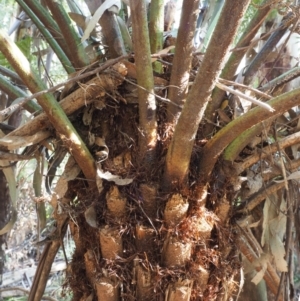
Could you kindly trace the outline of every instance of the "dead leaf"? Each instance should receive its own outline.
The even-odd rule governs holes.
[[[89,131],[88,136],[88,142],[90,146],[94,145],[95,143],[95,134],[94,134]]]
[[[295,160],[299,158],[299,150],[300,144],[294,144],[296,145],[292,145],[291,148],[293,156]]]
[[[269,244],[269,210],[271,203],[270,199],[268,198],[266,198],[263,210],[263,224],[262,226],[263,230],[261,238],[261,244],[263,248],[265,244]]]
[[[286,229],[286,202],[283,197],[279,198],[277,194],[273,194],[268,197],[265,202],[263,212],[263,231],[261,241],[262,246],[266,245],[270,247],[271,253],[274,258],[275,264],[278,271],[285,272],[287,271],[287,263],[285,259],[285,250],[283,240],[285,235]],[[280,210],[277,209],[280,208]]]
[[[287,177],[287,180],[292,180],[299,179],[300,177],[300,171],[297,171],[291,174]],[[284,182],[284,178],[283,180],[274,180],[274,182],[279,183]]]
[[[88,39],[92,31],[95,27],[101,17],[105,11],[110,9],[114,6],[118,8],[112,12],[118,11],[116,12],[118,13],[121,8],[121,4],[122,5],[120,0],[107,0],[100,5],[100,6],[95,12],[93,16],[89,21],[87,25],[81,40],[81,42],[83,42]]]
[[[103,148],[95,153],[96,157],[98,162],[102,162],[106,160],[108,157],[109,153],[109,149],[106,144],[105,141],[105,139],[101,137],[95,137],[95,144],[100,147]]]
[[[83,29],[84,31],[86,28],[86,21],[85,23],[86,18],[85,16],[77,13],[71,12],[68,13],[70,17],[76,24],[77,25]]]
[[[105,180],[114,182],[116,184],[120,186],[128,185],[129,184],[133,182],[133,179],[128,178],[124,178],[124,179],[117,175],[114,175],[112,174],[108,171],[104,172],[101,168],[102,167],[97,166],[97,178],[105,179]]]
[[[220,119],[220,122],[224,123],[222,124],[227,124],[231,122],[231,120],[228,116],[223,110],[219,109],[217,111],[219,119]]]
[[[163,54],[167,54],[170,50],[174,49],[175,47],[176,46],[173,45],[169,46],[163,49],[156,53],[159,55]],[[152,63],[156,61],[158,58],[151,58],[151,61]]]
[[[263,184],[263,180],[261,174],[255,174],[253,171],[249,171],[247,174],[247,185],[249,189],[249,195],[250,195],[256,192],[261,188]]]
[[[164,12],[164,31],[169,31],[171,30],[174,23],[175,23],[176,13],[176,1],[170,1],[165,5]]]
[[[97,223],[97,215],[94,207],[93,205],[91,206],[86,210],[84,214],[85,216],[86,221],[90,226],[94,228],[98,228]]]
[[[265,253],[262,253],[260,257],[251,264],[255,267],[261,267],[261,270],[252,278],[251,282],[252,282],[256,285],[262,280],[267,269],[267,265],[269,261],[270,257],[270,255]]]
[[[106,109],[106,105],[104,100],[102,99],[98,99],[94,101],[93,104],[95,108],[95,109],[100,110],[104,109],[105,107]]]
[[[256,285],[263,279],[265,272],[267,268],[267,264],[264,264],[264,265],[260,271],[256,273],[256,275],[252,278],[251,282],[252,282]]]
[[[254,228],[258,227],[258,226],[261,222],[261,220],[257,220],[259,221],[254,222],[249,225],[250,228]]]
[[[84,125],[89,126],[91,124],[92,120],[93,113],[94,111],[94,107],[92,106],[88,106],[84,108],[84,110],[82,120],[84,124]]]
[[[284,245],[281,239],[276,235],[270,242],[270,246],[272,254],[273,255],[277,270],[281,272],[287,272],[288,270],[287,263],[285,259],[284,260],[285,254],[285,250]]]
[[[36,144],[50,136],[50,132],[48,131],[40,131],[35,134],[30,136],[6,136],[0,139],[0,145],[4,146],[9,150],[14,150],[23,147],[31,145]]]
[[[55,189],[51,199],[51,204],[53,208],[56,208],[58,200],[64,197],[64,196],[68,189],[68,182],[76,178],[80,172],[81,170],[80,168],[73,157],[69,157],[68,161],[65,167],[65,169],[63,174],[59,179],[55,187]]]

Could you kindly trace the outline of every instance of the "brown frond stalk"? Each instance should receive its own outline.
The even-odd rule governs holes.
[[[199,1],[189,0],[184,0],[182,7],[182,11],[180,25],[176,42],[175,54],[173,62],[172,72],[170,81],[169,98],[171,101],[167,108],[168,118],[168,122],[176,122],[178,119],[181,111],[180,107],[183,106],[187,96],[189,80],[189,72],[191,67],[192,57],[194,32],[195,30],[197,17],[199,12]],[[173,103],[179,105],[174,107]]]
[[[271,6],[264,6],[264,9],[259,9],[247,27],[247,28],[237,44],[235,48],[244,48],[243,50],[235,51],[231,54],[220,76],[225,79],[232,80],[242,59],[248,48],[252,40],[260,28],[262,23],[265,19],[271,9]],[[209,120],[214,121],[215,117],[215,112],[220,106],[222,102],[225,92],[218,88],[215,88],[212,95],[212,101],[208,105],[206,110],[205,115]],[[214,125],[210,124],[206,124],[204,128],[204,136],[208,136],[213,130]],[[265,0],[264,3],[269,2],[269,0]]]
[[[211,94],[217,79],[225,62],[226,57],[230,50],[231,45],[237,32],[241,20],[251,0],[244,0],[242,1],[226,1],[222,11],[217,25],[210,42],[203,61],[187,99],[175,129],[174,135],[167,153],[165,173],[165,182],[168,187],[175,182],[184,183],[187,177],[192,150],[199,124],[202,119],[206,107],[211,98]]]

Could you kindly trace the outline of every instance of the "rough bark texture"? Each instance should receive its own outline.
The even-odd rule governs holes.
[[[206,107],[211,98],[211,93],[217,79],[223,67],[239,25],[246,9],[250,2],[249,0],[241,1],[226,1],[222,11],[218,22],[202,63],[200,67],[192,88],[189,94],[182,112],[175,129],[175,134],[171,142],[166,159],[166,166],[165,181],[168,186],[175,182],[182,184],[186,181],[187,174],[189,167],[192,150],[199,124],[202,119]],[[223,31],[226,27],[226,32]]]
[[[233,80],[238,67],[246,52],[250,43],[260,28],[261,22],[265,19],[267,15],[271,10],[270,5],[263,5],[263,9],[259,9],[251,21],[235,47],[237,50],[232,53],[229,58],[220,75],[220,77],[229,80]],[[212,101],[208,105],[205,112],[205,117],[209,120],[214,122],[216,115],[216,110],[220,107],[226,92],[218,88],[214,88],[212,95]],[[207,123],[203,129],[203,137],[211,136],[213,131],[214,125]],[[263,2],[265,3],[269,1],[267,0]]]
[[[271,260],[279,258],[268,252],[269,245],[261,249],[259,232],[262,219],[265,227],[270,224],[265,217],[268,207],[262,209],[263,201],[271,195],[278,199],[272,217],[279,213],[286,217],[284,206],[288,209],[288,221],[280,242],[286,251],[292,250],[293,212],[297,212],[296,194],[290,197],[291,185],[288,193],[283,192],[287,179],[275,183],[286,169],[297,168],[300,164],[297,145],[289,156],[285,154],[286,148],[299,142],[299,134],[290,132],[297,130],[296,112],[288,109],[300,102],[300,89],[280,96],[268,102],[277,110],[273,113],[257,107],[238,119],[224,112],[228,123],[211,140],[202,139],[204,111],[230,49],[236,32],[250,0],[226,1],[218,23],[202,63],[192,66],[189,80],[195,80],[184,104],[186,85],[181,86],[179,94],[170,86],[170,67],[173,63],[171,86],[187,79],[192,57],[191,32],[194,28],[198,1],[185,0],[175,57],[171,54],[156,55],[164,69],[162,74],[153,74],[149,41],[146,1],[130,0],[134,54],[125,57],[128,61],[116,64],[116,58],[105,63],[114,67],[100,69],[94,64],[80,70],[81,75],[89,75],[86,79],[77,77],[70,88],[67,84],[62,94],[63,101],[54,104],[51,94],[57,88],[35,96],[45,111],[23,126],[0,139],[0,151],[14,150],[29,144],[36,144],[38,151],[40,144],[49,144],[49,137],[68,147],[71,155],[58,181],[51,199],[57,226],[44,249],[29,297],[30,301],[40,301],[45,288],[50,268],[68,225],[75,244],[75,249],[67,269],[67,284],[73,293],[73,300],[128,301],[183,301],[230,300],[238,293],[241,264],[238,254],[242,253],[253,266],[252,271],[266,270],[264,278],[269,290],[275,295],[280,285],[280,278]],[[225,162],[220,158],[226,146],[248,128],[256,125],[260,132],[266,129],[257,125],[262,120],[271,119],[283,113],[287,116],[277,132],[286,137],[269,146],[269,138],[261,136],[256,154],[250,155],[238,150],[232,160],[237,158],[240,162]],[[117,28],[107,31],[115,18],[109,11],[102,17],[103,33],[108,42],[107,56],[123,55],[122,44],[113,45],[114,39],[118,39]],[[3,51],[26,85],[33,92],[44,88],[35,78],[29,67],[24,71],[15,60],[21,57],[21,52]],[[74,127],[81,148],[86,148],[92,156],[80,158],[70,142],[75,136]],[[183,111],[170,109],[166,96],[169,88],[171,100],[184,105]],[[94,12],[104,1],[87,1],[90,11]],[[294,156],[291,164],[279,167],[279,153],[286,162]],[[168,6],[174,13],[175,1],[170,1]],[[178,124],[173,128],[169,121],[176,121],[179,115]],[[281,253],[282,261],[292,256]],[[273,135],[277,125],[268,133]],[[57,110],[65,112],[58,116]],[[106,36],[109,31],[113,36]],[[278,299],[284,300],[287,295]]]
[[[190,69],[193,58],[192,54],[193,50],[193,45],[194,33],[196,25],[196,21],[199,13],[199,1],[189,0],[185,0],[183,3],[183,7],[178,35],[176,42],[175,54],[173,62],[169,92],[168,96],[171,102],[168,106],[167,110],[168,116],[168,121],[172,123],[177,121],[187,96],[188,90]],[[180,45],[185,45],[185,47],[180,47]]]
[[[145,163],[149,166],[154,163],[157,139],[156,101],[155,103],[154,88],[153,73],[150,55],[150,43],[148,30],[147,11],[146,1],[130,0],[130,5],[132,13],[133,38],[135,54],[135,59],[137,75],[137,82],[140,87],[138,88],[139,108],[139,113],[140,135],[139,141],[140,157],[140,161]]]

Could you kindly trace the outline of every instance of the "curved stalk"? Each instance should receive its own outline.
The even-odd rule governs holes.
[[[300,67],[295,67],[273,79],[258,89],[261,91],[274,91],[275,89],[280,87],[296,78],[300,76]]]
[[[225,62],[225,60],[238,29],[238,27],[251,0],[243,0],[241,1],[226,1],[220,16],[217,26],[211,39],[206,53],[191,90],[188,96],[182,112],[176,125],[174,135],[168,150],[166,159],[165,176],[165,185],[169,186],[173,183],[183,184],[186,180],[189,167],[192,150],[199,124],[202,119],[205,109],[211,97],[211,93],[215,85],[217,79]],[[227,30],[224,32],[224,27]]]
[[[19,78],[18,74],[11,70],[5,67],[0,65],[0,73],[10,78],[11,78],[12,82],[13,82],[18,85],[22,85],[22,81],[20,77]]]
[[[268,127],[268,123],[269,124],[277,117],[272,117],[266,122],[261,122],[246,130],[229,144],[224,151],[223,158],[223,159],[227,161],[233,162],[239,154],[247,145],[255,136],[260,134],[264,129]]]
[[[263,123],[260,123],[250,128],[245,131],[230,143],[226,149],[224,150],[223,159],[227,161],[233,162],[241,151],[245,148],[251,139],[255,136],[261,133],[264,127]]]
[[[37,97],[38,102],[44,110],[55,129],[69,150],[69,151],[74,157],[87,179],[95,179],[96,174],[94,160],[85,144],[77,133],[75,129],[54,97],[50,93]],[[15,44],[11,40],[6,33],[0,30],[0,50],[4,55],[11,65],[17,72],[23,81],[30,90],[33,93],[46,88],[40,77],[35,74],[25,56]]]
[[[24,91],[17,87],[12,84],[11,82],[7,81],[5,77],[3,77],[0,73],[0,90],[1,90],[11,97],[13,98],[26,97],[28,96]],[[32,101],[27,101],[29,102],[25,104],[24,107],[28,112],[33,113],[37,111],[41,110],[41,107],[33,101],[31,100]]]
[[[300,139],[300,132],[295,132],[297,133],[292,134],[264,147],[261,152],[257,153],[254,154],[246,158],[243,162],[235,164],[235,168],[234,168],[237,175],[241,173],[248,168],[259,161],[267,157],[270,157],[272,153],[277,152],[279,148],[280,149],[284,149],[288,147],[299,143]]]
[[[300,89],[297,89],[281,95],[267,102],[271,106],[275,109],[275,113],[270,112],[260,107],[256,107],[240,117],[231,122],[217,133],[203,148],[201,152],[202,154],[200,162],[200,171],[201,177],[200,181],[206,182],[213,169],[213,167],[223,151],[231,142],[245,131],[253,126],[270,118],[274,118],[282,114],[289,109],[300,104]]]

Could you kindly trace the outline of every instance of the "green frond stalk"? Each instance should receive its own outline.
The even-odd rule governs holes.
[[[233,162],[246,145],[257,135],[258,135],[262,132],[264,128],[264,123],[260,123],[246,130],[242,133],[228,145],[224,151],[223,155],[223,159],[227,161]]]
[[[34,24],[35,24],[50,46],[55,53],[62,64],[62,65],[68,74],[75,72],[75,70],[67,56],[57,42],[50,33],[45,26],[40,20],[26,4],[23,0],[16,0],[16,1],[22,8],[30,18]]]
[[[150,9],[149,30],[150,42],[151,54],[156,53],[162,49],[163,47],[163,42],[164,20],[164,0],[152,0],[151,2]],[[162,73],[162,67],[161,63],[157,62],[153,62],[153,68],[156,72],[161,73]]]
[[[57,23],[64,38],[70,50],[72,64],[76,68],[82,68],[86,66],[90,63],[89,59],[81,42],[78,35],[74,29],[72,25],[71,20],[60,2],[61,1],[46,0],[46,4],[47,4],[54,18]]]
[[[11,70],[1,65],[0,66],[0,73],[10,78],[12,82],[19,84],[22,84],[22,80],[21,79],[18,75],[18,74]]]
[[[23,0],[27,5],[33,12],[41,22],[47,29],[62,49],[63,51],[71,62],[73,67],[75,68],[72,61],[72,52],[65,40],[62,34],[60,29],[57,24],[52,17],[47,9],[43,6],[41,4],[38,0]]]
[[[24,91],[19,88],[15,86],[3,76],[0,73],[0,90],[1,90],[11,97],[14,98],[24,97],[28,96]],[[41,110],[41,108],[38,104],[31,100],[32,101],[28,101],[24,106],[24,107],[28,112],[33,113]]]
[[[138,88],[139,108],[139,115],[140,135],[139,139],[140,157],[144,162],[151,163],[154,159],[157,140],[156,104],[154,94],[154,84],[150,50],[150,45],[147,19],[146,2],[143,0],[130,0],[130,4],[132,15],[133,41],[134,43],[135,61],[137,76],[137,83],[142,88]]]
[[[272,112],[260,107],[256,107],[233,121],[223,128],[211,139],[208,142],[203,148],[201,152],[202,154],[200,164],[200,170],[201,178],[207,180],[212,171],[215,164],[221,154],[228,145],[237,138],[245,131],[249,129],[248,135],[251,134],[251,127],[269,119],[279,116],[291,108],[300,104],[300,88],[281,95],[267,102],[276,112]]]
[[[41,156],[37,158],[37,164],[34,172],[33,179],[33,185],[35,196],[36,197],[40,197],[44,194],[42,193],[43,181],[43,169],[44,165],[42,161],[43,161],[43,157]],[[46,210],[45,203],[43,202],[37,202],[36,206],[37,210],[38,218],[38,233],[42,233],[40,232],[45,228],[47,220],[46,215]]]
[[[62,140],[81,168],[86,178],[94,180],[96,175],[94,160],[91,154],[62,109],[52,94],[46,94],[37,98],[38,102],[48,116],[49,120],[56,130]],[[28,61],[24,55],[16,45],[11,40],[3,30],[0,30],[0,50],[4,55],[11,65],[21,78],[25,84],[33,94],[34,93],[47,88],[39,76],[35,74]]]

